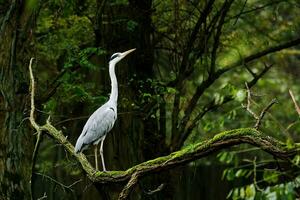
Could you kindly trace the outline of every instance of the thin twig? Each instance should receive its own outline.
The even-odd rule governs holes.
[[[248,87],[250,88],[260,79],[274,66],[273,64],[269,65],[268,66],[265,62],[264,64],[264,69],[258,74],[252,74],[253,76],[253,80],[249,82],[248,83]],[[248,71],[251,73],[249,70],[251,70],[250,67]]]
[[[36,129],[37,133],[37,138],[34,149],[32,156],[32,160],[34,160],[36,156],[38,147],[39,145],[40,140],[41,132],[40,126],[35,122],[34,117],[35,106],[34,102],[35,90],[35,82],[32,70],[32,65],[34,58],[31,58],[30,61],[29,65],[30,81],[31,85],[30,83],[31,102],[31,106],[30,115],[29,119],[33,127]]]
[[[255,126],[253,127],[256,129],[258,129],[264,116],[266,113],[272,106],[273,105],[278,102],[277,101],[276,99],[272,99],[270,103],[263,109],[259,117],[256,122]]]
[[[256,122],[254,126],[254,127],[257,131],[259,127],[263,118],[268,110],[272,107],[273,104],[277,103],[277,101],[276,99],[272,99],[272,100],[261,112],[259,116],[254,112],[252,111],[250,107],[251,103],[251,92],[249,87],[246,81],[245,85],[247,90],[247,105],[242,105],[256,120]]]
[[[43,195],[43,196],[37,199],[38,200],[48,199],[47,198],[46,192],[45,191]]]
[[[257,76],[252,70],[253,69],[249,68],[249,67],[245,62],[244,66],[247,70],[253,77],[254,78],[258,77]]]
[[[245,105],[241,105],[257,120],[260,118],[256,115],[257,114],[253,112],[250,107],[251,105],[251,92],[249,87],[248,86],[247,82],[245,82],[245,84],[247,91],[247,103],[246,107]]]
[[[118,199],[121,200],[129,199],[128,198],[131,192],[138,182],[139,174],[140,173],[136,172],[134,173],[133,173],[130,179],[120,194]]]
[[[246,8],[247,0],[245,0],[245,1],[241,10],[240,11],[240,12],[237,16],[236,14],[236,19],[234,23],[233,22],[233,26],[234,24],[235,26],[238,21],[240,17],[244,12],[245,6]]]
[[[143,190],[144,193],[148,195],[153,195],[153,194],[158,192],[164,189],[165,185],[163,182],[162,184],[160,184],[157,188],[153,190],[149,190],[147,191]]]
[[[80,179],[69,185],[66,185],[51,177],[45,174],[40,173],[36,172],[35,174],[46,178],[50,180],[58,185],[60,185],[61,186],[63,190],[67,189],[71,191],[73,191],[72,187],[78,183],[82,181],[82,179]]]
[[[300,108],[296,101],[296,100],[291,89],[289,89],[289,93],[295,106],[295,108],[299,116],[300,116]]]
[[[258,186],[257,182],[257,178],[256,175],[257,177],[256,166],[257,168],[256,161],[256,157],[254,157],[253,164],[253,179],[254,185],[256,189],[262,192],[263,190]]]
[[[39,125],[35,122],[34,117],[35,106],[34,102],[35,92],[35,82],[32,70],[32,63],[34,59],[35,58],[31,58],[30,61],[29,67],[30,79],[31,87],[30,85],[31,99],[31,104],[30,117],[30,121],[33,127],[34,127],[39,133],[40,129]]]

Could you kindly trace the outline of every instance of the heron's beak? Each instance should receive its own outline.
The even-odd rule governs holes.
[[[122,53],[122,56],[123,58],[132,52],[136,50],[135,48],[133,49],[131,49],[126,51]]]

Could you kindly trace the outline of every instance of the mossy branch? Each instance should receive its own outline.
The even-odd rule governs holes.
[[[35,97],[35,82],[32,70],[32,66],[33,58],[31,58],[29,66],[30,80],[31,105],[30,116],[30,122],[34,129],[37,131],[38,135],[37,140],[39,140],[41,132],[45,131],[51,136],[59,143],[63,145],[63,146],[71,155],[75,156],[80,163],[83,169],[87,174],[92,175],[96,172],[95,171],[88,161],[84,154],[74,154],[74,147],[67,139],[62,133],[62,132],[56,129],[50,122],[50,117],[49,117],[44,125],[40,125],[36,123],[34,115],[35,107],[34,99]],[[33,154],[35,154],[37,145],[35,145],[35,149]]]
[[[166,156],[159,157],[134,166],[125,171],[112,171],[104,172],[96,171],[90,164],[84,154],[74,154],[74,147],[61,132],[54,127],[50,122],[49,117],[44,125],[39,125],[35,122],[34,113],[34,79],[31,67],[32,60],[29,65],[31,88],[31,103],[30,122],[37,132],[47,132],[55,141],[59,143],[73,156],[74,156],[81,165],[83,170],[86,172],[90,180],[94,182],[107,183],[121,182],[130,180],[132,181],[127,184],[130,192],[137,181],[140,178],[144,175],[170,169],[207,156],[219,150],[232,146],[246,143],[260,148],[262,150],[269,153],[278,158],[289,161],[299,150],[297,145],[293,148],[289,148],[283,143],[269,136],[266,136],[254,128],[244,128],[227,131],[217,134],[211,139],[187,146],[181,150],[174,152]],[[128,196],[126,188],[124,188],[124,193]]]

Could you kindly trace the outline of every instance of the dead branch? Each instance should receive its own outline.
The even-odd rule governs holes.
[[[214,37],[214,41],[212,50],[211,55],[211,62],[210,66],[209,73],[212,74],[215,72],[216,62],[217,55],[217,51],[219,47],[221,34],[222,34],[222,30],[225,22],[225,18],[230,9],[231,6],[233,2],[233,0],[229,0],[231,1],[225,1],[221,9],[221,13],[220,17],[219,22],[216,28],[216,33]]]
[[[156,189],[152,190],[145,191],[143,190],[144,193],[148,195],[152,195],[164,189],[166,185],[163,183],[159,185]]]
[[[259,127],[263,118],[268,110],[273,106],[271,105],[274,105],[277,101],[276,99],[272,99],[270,103],[261,111],[259,116],[253,111],[252,111],[250,107],[251,105],[251,92],[248,86],[247,81],[245,84],[247,91],[247,105],[242,105],[256,120],[256,122],[254,126],[254,127],[257,131]]]
[[[289,89],[289,93],[291,97],[294,104],[296,110],[299,116],[300,116],[300,108],[296,101],[296,100],[291,89]]]
[[[223,105],[235,99],[230,95],[226,95],[228,96],[225,96],[223,102],[219,104],[215,104],[216,100],[214,99],[203,107],[203,109],[192,121],[188,127],[182,127],[182,130],[178,132],[180,132],[180,139],[178,143],[178,146],[181,147],[186,139],[190,134],[194,128],[198,123],[201,118],[209,111],[217,109]],[[273,65],[269,65],[269,66],[265,64],[265,67],[259,74],[255,74],[246,64],[245,66],[248,71],[252,74],[253,78],[252,80],[247,83],[249,89],[255,85],[263,76],[266,73],[271,69]],[[253,94],[254,93],[250,94],[253,95]]]
[[[138,172],[135,172],[131,177],[126,186],[125,186],[120,194],[118,199],[121,200],[129,199],[128,198],[131,192],[138,182],[139,174]]]
[[[268,65],[264,63],[264,67],[265,66],[263,70],[258,74],[254,74],[253,79],[248,83],[248,87],[250,88],[256,84],[258,80],[262,78],[274,65],[273,64],[269,65]]]
[[[92,182],[107,183],[123,182],[130,179],[127,185],[123,190],[123,193],[129,193],[138,180],[138,179],[145,175],[150,174],[157,173],[157,172],[170,169],[210,155],[215,152],[228,147],[246,143],[255,146],[277,158],[290,162],[293,157],[298,153],[300,145],[296,144],[294,148],[289,148],[283,143],[271,137],[267,136],[252,128],[244,128],[225,131],[216,135],[212,138],[186,147],[179,151],[174,152],[166,156],[158,157],[158,158],[141,163],[130,168],[125,171],[96,172],[87,159],[84,154],[74,154],[74,147],[67,139],[60,130],[57,130],[50,122],[49,118],[44,125],[39,125],[35,122],[34,113],[35,108],[34,105],[34,91],[35,83],[31,67],[32,61],[29,65],[29,69],[31,82],[31,104],[30,121],[33,127],[38,131],[42,133],[46,133],[52,137],[56,142],[60,144],[80,163],[82,168]]]
[[[247,103],[246,107],[245,105],[241,105],[257,120],[260,118],[256,115],[256,113],[252,111],[250,107],[251,105],[251,92],[248,86],[247,82],[246,81],[245,86],[247,90]]]
[[[260,125],[262,120],[266,113],[272,106],[273,105],[278,102],[277,101],[276,99],[272,99],[270,103],[262,110],[258,118],[254,127],[256,129],[258,129]]]
[[[47,133],[51,136],[59,143],[63,145],[65,149],[69,151],[73,156],[75,156],[80,163],[87,174],[93,174],[94,170],[86,158],[83,154],[79,154],[79,155],[74,154],[74,146],[70,143],[68,142],[66,138],[62,133],[62,132],[57,130],[54,126],[51,125],[50,120],[50,116],[48,119],[45,124],[41,126],[36,123],[34,115],[35,107],[34,99],[35,97],[35,81],[32,70],[32,63],[34,58],[31,58],[29,66],[30,80],[30,84],[31,102],[30,117],[29,119],[31,124],[38,134],[38,139],[42,131],[47,131]],[[35,155],[37,146],[37,143],[33,154]]]
[[[30,87],[31,99],[30,97],[31,105],[30,115],[29,119],[33,127],[36,129],[37,133],[37,138],[34,149],[32,156],[32,160],[34,160],[36,156],[38,147],[40,141],[41,131],[38,124],[35,122],[34,117],[35,106],[34,102],[35,90],[35,82],[32,70],[32,65],[34,58],[32,58],[31,57],[29,66],[30,80]]]
[[[225,68],[221,69],[221,73],[224,73],[242,65],[245,63],[248,63],[252,61],[267,55],[271,53],[276,53],[274,52],[280,51],[287,48],[295,46],[300,44],[300,37],[294,39],[281,44],[275,45],[258,52],[245,57],[241,59],[240,59],[234,63],[224,67]]]
[[[186,125],[189,120],[191,116],[193,111],[197,105],[198,101],[204,92],[220,77],[225,73],[230,71],[240,66],[248,63],[252,61],[272,53],[300,44],[300,37],[297,38],[289,41],[278,45],[272,46],[263,50],[245,57],[240,59],[237,61],[220,69],[216,70],[216,71],[213,75],[209,75],[209,77],[200,84],[196,89],[187,107],[184,111],[184,116],[179,124],[182,131],[185,129]],[[269,71],[269,68],[265,69]],[[176,144],[176,140],[174,140],[175,142]]]
[[[34,101],[35,93],[35,82],[32,70],[32,63],[34,59],[35,58],[31,58],[30,61],[29,67],[30,79],[30,84],[31,101],[30,119],[30,121],[32,125],[36,130],[39,134],[40,131],[40,128],[38,124],[35,121],[34,117],[35,105]]]

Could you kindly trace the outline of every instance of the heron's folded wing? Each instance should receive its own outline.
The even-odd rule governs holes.
[[[94,112],[88,120],[83,130],[83,133],[85,130],[85,134],[83,135],[84,143],[86,144],[90,144],[95,142],[101,138],[108,132],[111,130],[115,122],[116,118],[116,114],[113,109],[111,109],[108,107],[102,107],[100,108]]]

